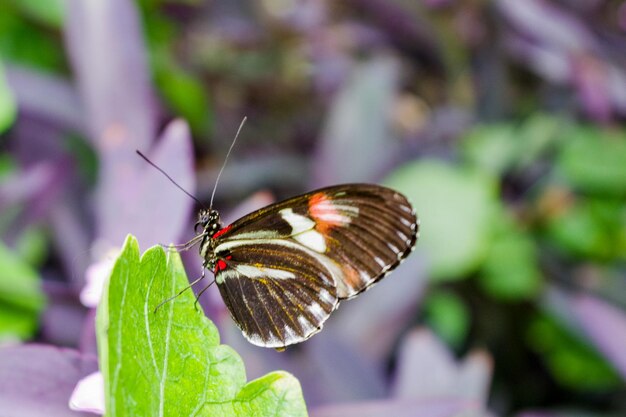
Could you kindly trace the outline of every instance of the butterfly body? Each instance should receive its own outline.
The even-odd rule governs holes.
[[[197,225],[203,229],[200,250],[204,267],[214,272],[216,283],[232,317],[248,340],[255,345],[280,349],[305,340],[320,331],[325,321],[342,300],[347,300],[370,288],[399,264],[413,249],[417,239],[419,226],[414,210],[403,195],[389,188],[368,184],[347,184],[325,188],[291,198],[256,211],[223,228],[216,210],[201,210]]]

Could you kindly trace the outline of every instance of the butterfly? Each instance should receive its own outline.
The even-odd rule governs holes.
[[[222,227],[219,214],[215,209],[201,209],[196,226],[202,230],[193,241],[198,242],[204,268],[213,271],[217,286],[232,318],[248,341],[255,345],[281,350],[286,347],[306,340],[321,330],[325,322],[342,301],[350,299],[370,288],[397,267],[412,251],[418,238],[419,222],[412,206],[401,193],[382,186],[369,184],[345,184],[320,189],[264,207]]]

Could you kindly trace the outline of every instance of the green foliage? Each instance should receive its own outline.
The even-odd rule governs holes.
[[[388,185],[404,193],[414,204],[421,220],[420,241],[418,246],[428,253],[431,264],[433,277],[441,280],[460,279],[476,269],[484,259],[490,245],[492,230],[491,224],[492,216],[499,211],[497,196],[497,187],[493,178],[478,171],[454,166],[435,161],[419,161],[400,168],[387,181]]]
[[[49,26],[59,28],[62,24],[64,19],[66,0],[48,0],[44,1],[36,0],[12,0],[13,4],[22,12],[26,15]]]
[[[545,115],[539,114],[530,118],[518,127],[510,123],[502,123],[477,126],[466,136],[461,144],[462,153],[467,160],[474,165],[494,174],[502,175],[510,171],[523,169],[541,157],[557,143],[562,139],[558,133],[563,123],[560,119]]]
[[[167,257],[161,247],[150,248],[141,258],[136,238],[129,237],[115,265],[98,310],[97,331],[100,365],[104,378],[107,416],[213,416],[307,416],[306,409],[298,381],[286,372],[274,372],[247,384],[242,360],[229,346],[219,344],[219,335],[214,324],[193,307],[194,297],[189,290],[154,313],[155,306],[186,286],[188,282],[178,254],[170,252]]]
[[[16,105],[13,96],[5,79],[2,65],[0,61],[0,133],[1,133],[10,127],[13,123],[15,119],[17,111]]]
[[[18,169],[16,160],[7,153],[0,153],[0,180],[3,180],[7,178]]]
[[[160,90],[170,106],[175,113],[186,120],[195,134],[206,135],[210,132],[212,123],[212,114],[208,98],[205,92],[205,87],[195,78],[181,70],[177,69],[175,65],[171,64],[161,69],[156,78]]]
[[[560,248],[566,253],[573,257],[595,259],[607,261],[626,259],[626,208],[623,201],[603,198],[588,197],[574,202],[568,206],[558,215],[549,219],[546,228],[548,237]]]
[[[469,329],[470,321],[469,311],[461,299],[452,292],[437,291],[427,297],[424,304],[424,309],[427,321],[430,327],[444,340],[451,345],[460,348],[466,337]]]
[[[15,250],[18,255],[23,261],[32,266],[38,268],[42,266],[48,255],[48,242],[45,234],[41,228],[35,227],[30,227],[23,232],[19,237],[16,243]]]
[[[45,304],[45,298],[40,286],[40,278],[35,270],[0,242],[0,340],[16,338],[25,340],[33,336],[38,326],[38,317]]]
[[[595,127],[586,127],[579,126],[568,130],[570,136],[564,144],[562,151],[557,161],[557,171],[574,189],[588,193],[613,195],[624,197],[626,193],[626,135],[623,131],[612,132]]]
[[[612,367],[591,347],[565,327],[549,316],[540,315],[534,318],[528,330],[527,338],[531,347],[541,356],[556,379],[563,385],[569,388],[581,390],[598,390],[616,388],[620,385],[620,378]]]
[[[63,49],[61,36],[59,32],[52,35],[49,29],[34,25],[30,19],[25,19],[24,12],[21,8],[17,6],[20,2],[16,0],[12,2],[3,2],[0,14],[0,58],[32,66],[39,69],[51,70],[56,72],[63,71],[66,67],[66,60]],[[49,2],[38,2],[34,0],[29,0],[28,3],[37,4],[38,10],[46,9]]]
[[[501,224],[494,236],[492,242],[478,278],[481,286],[486,293],[497,299],[511,300],[530,299],[538,294],[543,278],[539,265],[536,244],[531,235],[523,230],[503,213]]]

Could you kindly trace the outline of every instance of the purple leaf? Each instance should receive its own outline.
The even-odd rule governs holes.
[[[62,191],[62,187],[69,175],[70,170],[65,160],[56,162],[39,162],[20,172],[14,174],[5,179],[0,185],[0,211],[9,213],[9,208],[20,208],[16,217],[4,220],[11,221],[5,234],[5,240],[9,242],[19,235],[23,228],[38,220],[50,210],[51,203],[57,199]]]
[[[492,370],[492,361],[489,355],[483,352],[472,353],[461,362],[457,363],[448,348],[443,344],[428,330],[415,330],[408,334],[401,344],[396,375],[392,391],[392,395],[397,398],[429,399],[444,398],[462,399],[473,401],[477,404],[486,404]]]
[[[384,367],[381,362],[372,360],[363,354],[363,350],[358,350],[353,346],[344,344],[345,341],[338,338],[332,333],[325,333],[326,329],[320,334],[312,338],[303,347],[307,355],[308,367],[303,367],[306,372],[306,377],[301,379],[302,388],[307,394],[307,401],[308,405],[381,398],[385,398],[386,382],[384,375]]]
[[[64,265],[67,276],[75,289],[80,288],[84,282],[83,275],[91,260],[91,253],[84,248],[89,248],[93,232],[92,228],[87,226],[75,194],[70,198],[65,198],[61,204],[56,204],[51,211],[49,218],[53,232],[51,234],[57,253]]]
[[[604,42],[581,19],[553,4],[540,0],[519,1],[513,0],[498,0],[499,10],[511,23],[521,36],[514,34],[507,39],[508,49],[524,63],[551,81],[571,84],[577,89],[580,101],[590,116],[599,121],[610,121],[614,107],[622,112],[626,112],[626,75],[622,64],[611,57],[618,56],[621,45]]]
[[[390,110],[395,95],[398,81],[398,66],[396,61],[389,57],[379,56],[356,67],[343,88],[338,94],[329,112],[330,116],[326,123],[317,153],[314,171],[314,185],[319,186],[342,182],[356,182],[371,181],[380,177],[392,162],[399,144],[394,142],[389,126],[390,118]],[[355,148],[359,150],[358,157],[347,158],[346,155],[353,155]]]
[[[76,291],[68,283],[47,279],[43,281],[43,287],[47,297],[48,302],[44,313],[41,319],[41,336],[47,342],[62,346],[76,346],[81,338],[81,329],[84,325],[85,313],[86,309],[78,302]]]
[[[503,15],[527,36],[536,41],[570,53],[593,49],[596,45],[593,36],[581,22],[548,2],[541,0],[527,0],[523,1],[513,0],[498,0],[497,5]]]
[[[428,402],[417,400],[393,400],[362,402],[353,404],[347,404],[324,406],[313,409],[311,413],[311,417],[378,417],[382,416],[393,417],[459,417],[464,416],[469,417],[486,416],[486,413],[482,413],[477,405],[466,401],[442,400]]]
[[[101,151],[105,152],[110,149],[111,134],[104,135],[112,129],[121,129],[126,133],[124,137],[130,149],[146,149],[155,137],[155,121],[153,96],[144,43],[138,14],[133,1],[127,0],[96,0],[92,1],[70,0],[67,5],[65,36],[68,51],[87,118],[91,139]]]
[[[111,151],[102,162],[101,179],[98,191],[98,202],[96,210],[98,222],[98,236],[106,246],[119,246],[128,233],[135,235],[144,247],[162,243],[177,243],[179,238],[187,224],[194,201],[173,185],[159,172],[140,158],[133,149],[129,148],[126,135],[130,132],[110,132]],[[152,152],[146,152],[150,159],[179,183],[184,188],[193,194],[195,187],[195,181],[191,140],[188,126],[185,122],[178,120],[169,124]]]
[[[626,381],[626,313],[622,310],[599,299],[588,295],[581,294],[572,300],[572,308],[583,328],[597,348],[612,363]]]
[[[71,411],[68,406],[70,396],[76,384],[81,378],[97,369],[95,358],[88,358],[73,350],[63,349],[42,345],[22,345],[0,347],[0,409],[3,417],[69,417],[87,415]]]
[[[46,119],[61,126],[84,132],[86,128],[83,111],[80,105],[80,101],[76,91],[68,81],[57,76],[39,72],[33,69],[15,65],[6,66],[6,78],[14,94],[21,113],[29,113]]]

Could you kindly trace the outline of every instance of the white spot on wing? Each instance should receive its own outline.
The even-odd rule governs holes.
[[[378,257],[374,257],[374,259],[381,267],[385,267],[386,265],[386,264],[383,259],[382,259]]]
[[[312,303],[310,307],[309,306],[309,310],[317,320],[322,321],[325,317],[327,315],[322,308],[318,303]]]
[[[261,278],[263,277],[267,278],[280,279],[292,279],[296,276],[291,272],[273,268],[259,267],[245,264],[241,264],[236,266],[236,270],[241,274],[249,278]]]
[[[292,208],[286,208],[279,212],[284,220],[291,226],[293,235],[297,234],[313,229],[316,223],[311,219],[305,216],[300,215],[293,212]]]
[[[324,302],[328,304],[334,304],[334,300],[333,298],[327,290],[323,289],[321,289],[318,294],[319,298]]]
[[[314,230],[310,230],[293,236],[295,240],[296,240],[303,245],[317,252],[322,253],[326,252],[326,244],[323,235],[318,232]]]
[[[290,327],[286,325],[284,326],[285,340],[285,344],[288,344],[296,342],[299,338],[299,337],[294,330]]]
[[[315,329],[311,323],[303,316],[299,316],[298,318],[298,322],[299,322],[302,328],[304,333],[306,334]]]
[[[397,230],[396,233],[399,237],[400,239],[405,240],[407,239],[407,236],[403,233],[401,231]]]
[[[237,278],[239,275],[236,270],[228,269],[226,270],[222,270],[217,273],[216,278],[216,282],[219,284],[223,283],[226,279],[233,278]]]
[[[237,233],[227,238],[230,240],[257,239],[267,239],[280,238],[279,234],[275,231],[271,230],[261,230],[257,231],[242,233]]]

